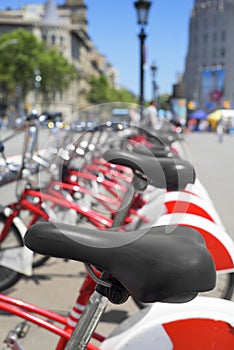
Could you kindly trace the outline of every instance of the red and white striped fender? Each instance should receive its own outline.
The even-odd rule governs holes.
[[[207,219],[203,217],[197,215],[191,214],[182,214],[178,213],[176,214],[169,214],[163,215],[155,222],[155,226],[179,225],[191,227],[197,230],[202,235],[205,240],[207,247],[211,254],[215,263],[217,271],[225,271],[229,270],[234,272],[234,242],[224,229],[218,225]]]
[[[144,195],[144,199],[148,202],[165,203],[166,211],[168,213],[184,212],[202,216],[214,222],[219,225],[224,229],[225,229],[221,219],[214,206],[212,201],[209,196],[207,192],[199,180],[197,179],[194,185],[188,185],[186,191],[172,191],[168,192],[164,190],[160,189],[160,190],[149,186],[147,191]]]
[[[201,198],[211,205],[212,206],[213,206],[213,202],[210,197],[206,189],[199,179],[197,177],[194,184],[188,184],[185,189],[185,192],[191,193]]]
[[[144,196],[146,202],[151,202],[158,206],[161,202],[161,207],[163,204],[165,208],[164,213],[172,214],[173,213],[185,213],[197,215],[201,216],[210,220],[220,226],[225,230],[224,226],[219,215],[216,210],[214,206],[211,202],[204,199],[192,193],[181,191],[174,191],[166,192],[162,190],[160,191],[156,189],[155,191],[151,191]]]
[[[213,205],[212,205],[207,201],[202,199],[196,195],[185,192],[167,192],[164,197],[164,201],[168,214],[177,213],[185,213],[198,215],[210,220],[225,229],[222,222],[220,217],[215,209]]]
[[[117,327],[111,335],[100,346],[100,350],[137,350],[148,349],[171,350],[233,350],[234,346],[234,303],[228,300],[205,297],[198,297],[189,302],[176,304],[156,303],[146,309],[142,310],[128,319]]]

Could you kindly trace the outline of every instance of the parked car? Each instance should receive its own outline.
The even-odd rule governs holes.
[[[39,117],[39,121],[42,126],[46,126],[47,127],[52,128],[56,126],[58,126],[58,128],[63,121],[62,114],[61,112],[43,112]]]
[[[87,119],[89,120],[79,120],[75,121],[70,124],[70,127],[72,131],[80,132],[91,129],[95,128],[97,125],[97,121],[92,119]]]

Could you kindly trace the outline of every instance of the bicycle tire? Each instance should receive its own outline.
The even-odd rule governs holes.
[[[6,267],[0,265],[0,290],[1,292],[7,289],[8,289],[14,285],[18,282],[22,275],[22,274],[16,271]],[[10,227],[9,232],[5,239],[2,241],[0,241],[0,251],[4,249],[7,249],[15,247],[20,247],[24,245],[23,242],[21,235],[17,228],[16,228],[14,224],[13,223]],[[0,212],[0,231],[5,223],[6,217],[2,214]]]
[[[217,281],[215,289],[211,291],[203,293],[200,293],[201,297],[202,295],[206,296],[219,298],[224,299],[231,300],[234,292],[234,273],[227,273],[225,274],[217,274]],[[143,309],[151,304],[145,303],[144,303],[134,298],[133,299],[133,300],[136,305],[139,309]],[[224,281],[225,278],[225,283]],[[221,287],[222,284],[222,289]]]

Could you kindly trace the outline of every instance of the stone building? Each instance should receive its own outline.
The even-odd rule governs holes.
[[[195,102],[196,106],[209,109],[213,109],[225,106],[227,107],[234,103],[234,48],[233,44],[234,32],[234,0],[195,0],[193,9],[191,14],[189,28],[189,43],[186,61],[186,65],[183,80],[185,82],[187,91],[187,99]]]
[[[62,94],[54,94],[47,106],[50,110],[62,111],[67,116],[68,116],[87,106],[87,102],[85,96],[89,88],[88,80],[91,76],[106,75],[109,81],[113,86],[117,86],[117,71],[107,59],[104,55],[98,52],[88,33],[87,8],[83,0],[66,0],[63,5],[57,7],[55,0],[47,0],[47,2],[42,4],[32,4],[26,5],[17,10],[10,10],[0,11],[0,34],[14,30],[20,27],[31,32],[37,37],[51,47],[55,47],[64,55],[68,62],[73,64],[78,74],[78,80],[71,83],[70,88]],[[37,103],[37,108],[41,111],[46,108],[39,96]],[[33,93],[28,96],[29,105],[35,105]]]

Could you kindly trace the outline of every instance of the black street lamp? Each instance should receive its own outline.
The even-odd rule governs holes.
[[[137,12],[138,24],[141,26],[141,30],[139,34],[140,44],[140,89],[139,102],[141,110],[141,117],[142,119],[144,104],[144,68],[145,52],[144,43],[147,35],[146,34],[144,28],[145,25],[147,25],[148,19],[148,15],[151,4],[151,1],[143,0],[139,0],[134,2],[135,7]]]
[[[157,67],[155,63],[152,63],[151,67],[150,67],[152,75],[152,99],[155,100],[157,99],[157,90],[156,77]]]

